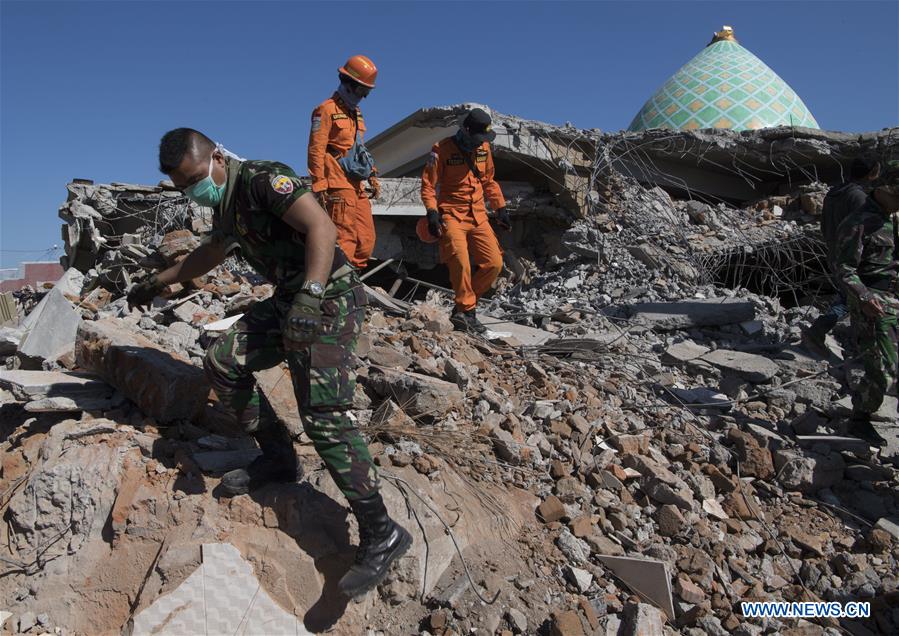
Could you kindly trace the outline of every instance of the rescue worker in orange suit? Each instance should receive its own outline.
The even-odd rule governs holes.
[[[494,163],[489,143],[496,137],[491,128],[491,118],[483,109],[475,108],[467,114],[458,132],[434,145],[422,176],[421,197],[427,211],[428,232],[438,238],[441,259],[448,267],[452,286],[455,293],[455,306],[450,319],[457,330],[481,333],[487,330],[476,317],[476,302],[492,285],[502,268],[502,252],[488,218],[485,198],[494,212],[497,223],[502,229],[511,230],[511,221],[501,189],[494,179]]]
[[[362,143],[366,128],[359,104],[375,86],[377,69],[370,59],[362,55],[352,56],[338,71],[339,86],[336,92],[313,111],[309,141],[307,163],[312,182],[312,191],[316,194],[337,228],[339,245],[352,265],[358,269],[364,269],[375,245],[375,230],[369,197],[364,186],[366,178],[370,187],[372,199],[380,195],[380,187],[373,165],[371,174],[363,178],[358,175],[348,174],[341,162],[346,160],[357,142]]]

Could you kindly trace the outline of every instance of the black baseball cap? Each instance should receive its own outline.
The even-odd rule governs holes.
[[[491,142],[495,139],[496,134],[491,128],[492,121],[488,113],[482,109],[478,108],[474,108],[468,113],[463,122],[463,127],[468,130],[472,138],[476,143],[480,144],[486,141]]]

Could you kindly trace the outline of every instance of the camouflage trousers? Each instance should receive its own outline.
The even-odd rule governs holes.
[[[888,307],[886,315],[876,318],[871,318],[863,314],[857,303],[853,298],[849,301],[851,325],[857,341],[865,374],[852,396],[853,412],[861,414],[872,414],[878,410],[887,391],[896,381],[899,374],[899,354],[896,349],[899,345],[899,313],[896,309]]]
[[[317,342],[304,351],[285,351],[282,339],[282,327],[294,294],[276,291],[274,296],[253,306],[245,315],[209,347],[204,362],[206,373],[221,403],[231,411],[246,431],[252,432],[261,426],[279,424],[260,421],[261,396],[252,373],[276,366],[286,359],[291,373],[294,391],[304,429],[337,485],[348,500],[363,498],[379,491],[378,475],[366,443],[348,413],[352,405],[356,381],[352,360],[360,330],[365,317],[366,295],[354,272],[328,284],[322,304],[323,319],[322,332]]]

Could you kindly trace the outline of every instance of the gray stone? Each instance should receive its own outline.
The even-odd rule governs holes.
[[[29,631],[37,625],[37,621],[36,616],[33,612],[29,611],[22,614],[19,619],[19,631],[24,633]]]
[[[464,364],[457,361],[452,358],[447,358],[444,367],[444,374],[447,380],[454,383],[462,390],[466,388],[470,380],[469,372]]]
[[[113,393],[113,389],[98,376],[83,373],[51,371],[10,370],[0,369],[0,388],[8,388],[19,401],[35,401],[55,397],[63,397],[75,400],[80,399],[95,399],[108,397]]]
[[[109,387],[107,393],[111,393],[110,397],[77,397],[73,398],[64,396],[46,397],[25,404],[25,411],[31,413],[52,412],[56,413],[90,411],[104,411],[113,409],[123,405],[127,400],[122,394]]]
[[[188,300],[176,306],[172,310],[173,314],[181,321],[185,323],[193,323],[194,315],[198,313],[204,313],[202,307],[195,303],[189,300]]]
[[[63,294],[62,288],[53,288],[31,314],[38,313],[38,317],[26,330],[18,349],[20,355],[38,361],[53,361],[63,354],[72,349],[75,343],[77,330],[82,320],[80,314]]]
[[[197,341],[199,337],[199,331],[186,322],[175,322],[167,327],[162,337],[162,341],[165,342],[174,349],[180,351],[185,351],[193,346]]]
[[[654,606],[647,603],[630,603],[624,609],[624,617],[619,636],[661,636],[665,633],[663,629],[664,619],[662,612]]]
[[[431,377],[411,372],[406,372],[389,369],[377,369],[379,371],[371,373],[367,381],[370,388],[383,397],[394,399],[408,415],[414,418],[422,417],[439,418],[454,409],[461,408],[464,400],[463,394],[455,384]]]
[[[650,479],[641,486],[648,496],[654,500],[662,504],[672,504],[684,510],[688,511],[692,510],[694,501],[692,493],[686,485],[681,482],[681,487],[676,489],[670,485],[655,479]]]
[[[203,370],[190,364],[187,360],[161,350],[149,340],[128,330],[115,320],[85,321],[80,327],[76,344],[76,360],[80,366],[98,374],[139,406],[144,413],[163,423],[181,419],[192,420],[199,416],[206,404],[210,388]]]
[[[871,452],[870,443],[861,438],[831,435],[797,435],[796,438],[800,447],[808,449],[823,445],[828,447],[832,450],[838,452],[850,452],[859,455],[869,455]]]
[[[842,457],[836,453],[832,453],[825,455],[813,452],[802,454],[786,450],[778,450],[773,453],[773,460],[778,479],[782,485],[788,489],[809,493],[825,488],[829,488],[842,481],[845,463]]]
[[[556,542],[560,550],[569,560],[579,564],[587,563],[589,558],[590,550],[585,542],[575,537],[567,528],[563,528]]]
[[[512,464],[518,464],[521,459],[521,444],[516,441],[510,432],[496,427],[490,434],[496,455],[501,459]]]
[[[899,516],[889,518],[885,517],[880,519],[876,522],[875,527],[883,530],[891,534],[896,541],[899,541]]]
[[[37,449],[25,483],[15,493],[10,500],[6,518],[15,530],[13,547],[19,555],[34,553],[40,550],[47,563],[63,556],[69,559],[89,542],[100,541],[119,489],[123,469],[124,449],[113,441],[95,444],[96,437],[90,435],[91,429],[100,432],[114,432],[116,424],[110,420],[95,419],[85,423],[70,419],[57,423],[49,430]],[[81,567],[76,561],[69,561],[69,567]],[[66,540],[57,541],[62,534]],[[139,474],[145,474],[142,466]]]
[[[568,565],[566,565],[564,571],[567,579],[574,584],[578,591],[582,594],[586,593],[589,589],[593,580],[593,575],[589,572],[585,570]]]
[[[762,383],[770,381],[779,371],[779,366],[773,361],[763,356],[749,353],[724,349],[718,349],[703,356],[703,360],[725,371],[731,372],[753,383]]]
[[[510,625],[515,633],[523,634],[527,632],[527,624],[528,626],[527,617],[521,611],[515,608],[509,608],[506,613],[506,617]]]
[[[385,346],[372,346],[366,356],[371,364],[379,366],[402,370],[408,368],[412,363],[412,359],[394,348]]]

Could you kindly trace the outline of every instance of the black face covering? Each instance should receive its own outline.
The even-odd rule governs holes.
[[[479,145],[464,128],[460,128],[454,136],[455,141],[464,152],[471,152]]]

